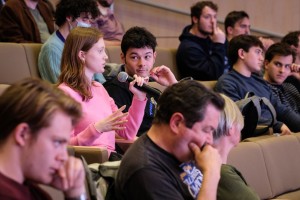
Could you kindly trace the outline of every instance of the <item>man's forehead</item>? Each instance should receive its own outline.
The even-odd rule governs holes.
[[[81,12],[80,15],[80,17],[90,17],[91,15],[91,13],[89,12]]]
[[[216,15],[217,13],[217,11],[212,8],[208,6],[205,6],[202,10],[202,12],[200,13],[205,14],[211,13]]]
[[[141,48],[129,48],[127,52],[131,55],[134,54],[140,55],[141,54],[153,54],[154,52],[152,48],[150,47],[143,47]]]
[[[249,18],[245,17],[241,19],[240,19],[235,23],[238,24],[243,24],[250,25],[250,21]]]
[[[283,55],[278,54],[274,55],[274,56],[271,61],[275,61],[282,62],[283,59],[288,59],[289,57],[291,61],[288,63],[292,64],[293,60],[293,59],[292,55]]]

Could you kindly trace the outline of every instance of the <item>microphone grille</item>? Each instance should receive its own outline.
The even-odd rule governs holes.
[[[128,74],[125,72],[120,72],[117,77],[118,81],[121,82],[126,82],[127,78],[128,78]]]

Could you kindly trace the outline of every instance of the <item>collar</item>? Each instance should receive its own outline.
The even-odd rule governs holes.
[[[65,43],[65,39],[59,31],[58,29],[56,32],[57,37],[64,43]]]

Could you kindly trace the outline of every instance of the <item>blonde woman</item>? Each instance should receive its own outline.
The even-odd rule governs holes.
[[[239,109],[235,103],[229,98],[225,95],[221,94],[225,101],[225,107],[221,114],[219,121],[218,128],[214,135],[214,142],[213,146],[218,150],[222,160],[221,174],[221,178],[219,182],[217,194],[217,199],[220,200],[258,200],[260,199],[256,193],[248,186],[245,180],[239,171],[232,166],[226,164],[228,155],[231,149],[235,146],[240,142],[241,135],[241,131],[244,125],[244,120],[242,115]]]

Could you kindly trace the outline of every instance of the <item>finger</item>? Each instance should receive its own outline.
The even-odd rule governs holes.
[[[136,79],[136,81],[137,85],[141,87],[144,83],[144,79],[143,78],[138,76]]]
[[[191,150],[194,154],[195,155],[201,153],[201,151],[199,147],[194,143],[190,143],[189,146]]]
[[[125,130],[127,128],[124,126],[115,126],[117,127],[112,127],[112,130],[118,131],[119,130]]]
[[[130,87],[133,87],[136,82],[136,79],[135,79],[129,83]]]
[[[68,185],[66,172],[64,166],[62,166],[62,167],[58,169],[58,173],[57,174],[59,177],[61,181],[62,189],[65,190],[68,188]]]
[[[109,119],[111,119],[112,121],[112,119],[121,115],[122,116],[128,112],[123,113],[122,111],[126,108],[123,106],[121,108],[114,112],[106,118]]]
[[[150,78],[147,76],[148,77],[144,77],[144,83],[148,83]]]
[[[127,118],[128,114],[128,112],[124,113],[123,113],[119,115],[115,116],[108,121],[111,123],[113,123],[119,121],[124,118],[125,120]]]
[[[72,187],[74,175],[73,174],[74,162],[72,158],[73,157],[69,157],[68,161],[66,163],[65,167],[66,175],[67,175],[66,179],[68,183],[68,188],[71,188]]]
[[[124,124],[128,122],[128,120],[119,120],[119,121],[112,123],[111,126],[119,126]]]
[[[216,20],[214,20],[212,21],[213,29],[213,34],[216,33],[217,29],[217,25]]]

